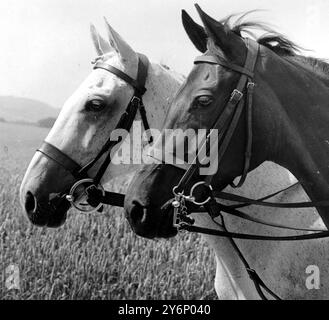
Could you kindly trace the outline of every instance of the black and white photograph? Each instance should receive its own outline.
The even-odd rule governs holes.
[[[107,300],[114,318],[177,316],[212,317],[226,300],[328,300],[329,294],[329,2],[325,0],[217,0],[120,0],[0,0],[0,275],[0,300]]]

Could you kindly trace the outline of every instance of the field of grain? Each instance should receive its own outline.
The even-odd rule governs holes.
[[[0,299],[212,299],[216,297],[213,287],[215,264],[212,252],[201,238],[194,234],[182,234],[174,239],[154,241],[144,239],[135,235],[124,218],[122,209],[108,207],[102,214],[83,215],[71,210],[66,223],[59,229],[40,228],[32,226],[24,215],[19,203],[19,186],[27,166],[35,150],[47,134],[47,130],[28,126],[0,123]],[[6,268],[10,265],[17,265],[19,272],[19,289],[7,289],[6,282],[8,275]],[[113,190],[120,190],[116,187],[123,184],[123,191],[127,183],[121,182],[113,185]]]

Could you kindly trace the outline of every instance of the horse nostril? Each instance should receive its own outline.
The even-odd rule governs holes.
[[[37,207],[37,203],[36,199],[33,194],[29,191],[26,193],[25,202],[25,209],[27,213],[31,213],[35,212],[35,211]]]
[[[137,201],[133,201],[133,206],[131,210],[130,215],[131,219],[134,224],[139,224],[145,222],[146,216],[146,211],[148,210]]]

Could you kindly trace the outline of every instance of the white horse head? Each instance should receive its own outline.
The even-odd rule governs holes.
[[[109,138],[111,133],[116,126],[121,116],[124,112],[134,93],[134,89],[131,85],[114,74],[102,69],[98,68],[93,70],[80,86],[65,103],[53,127],[46,138],[45,141],[57,148],[81,166],[86,164],[95,157]],[[65,220],[69,205],[59,206],[53,201],[57,195],[68,189],[75,181],[74,177],[58,163],[37,151],[28,168],[21,186],[20,194],[22,206],[33,224],[44,226],[55,227],[61,225]],[[183,80],[181,76],[158,64],[150,63],[145,86],[148,90],[143,97],[149,123],[152,128],[160,128],[164,120],[170,99],[174,94]],[[138,55],[109,24],[105,18],[108,35],[107,41],[101,37],[92,24],[91,33],[93,42],[98,55],[95,61],[106,63],[120,70],[133,79],[136,79],[138,70]],[[110,165],[102,179],[102,184],[114,177],[133,170],[137,166]],[[87,173],[92,177],[100,166],[101,160]]]

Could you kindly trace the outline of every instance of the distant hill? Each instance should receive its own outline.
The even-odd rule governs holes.
[[[10,96],[0,96],[0,118],[4,118],[6,121],[15,122],[28,122],[35,123],[44,118],[52,117],[56,118],[59,112],[59,109],[56,109],[43,102],[38,101],[33,99],[25,98]]]

